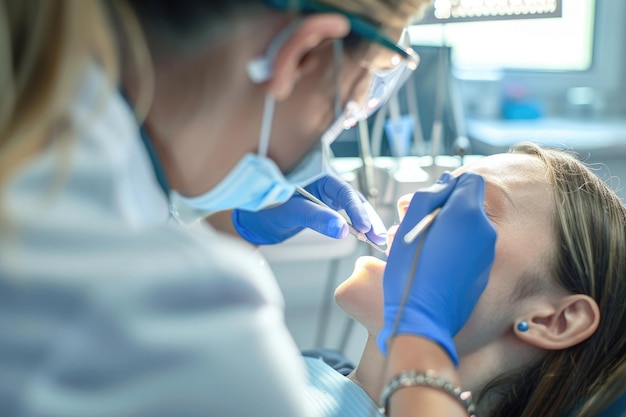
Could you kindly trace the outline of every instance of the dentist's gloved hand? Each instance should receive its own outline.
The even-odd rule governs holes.
[[[234,210],[232,218],[235,228],[242,237],[253,244],[271,244],[281,242],[293,236],[305,228],[310,228],[330,237],[337,238],[343,238],[349,233],[346,221],[340,214],[309,201],[298,194],[294,194],[291,199],[279,206],[255,212],[240,210]],[[360,231],[366,234],[369,239],[378,244],[385,244],[386,228],[379,216],[365,199],[347,183],[329,174],[304,188],[335,210],[345,210],[353,225]]]
[[[394,325],[417,252],[422,233],[410,244],[404,243],[403,236],[410,230],[426,215],[436,208],[443,206],[441,211],[428,230],[419,255],[412,285],[395,334],[413,334],[433,340],[446,350],[454,363],[459,365],[453,338],[464,325],[483,291],[486,287],[495,252],[496,232],[484,211],[484,196],[485,180],[475,173],[467,172],[454,179],[447,172],[432,186],[415,193],[404,218],[400,224],[391,247],[383,279],[384,295],[384,326],[377,339],[377,343],[382,352],[386,354],[388,341],[392,334]]]

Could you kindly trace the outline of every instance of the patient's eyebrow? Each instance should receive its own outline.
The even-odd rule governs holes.
[[[510,202],[513,207],[517,207],[516,206],[510,194],[506,188],[500,183],[491,179],[486,179],[488,178],[484,177],[487,185],[491,186],[499,192]]]

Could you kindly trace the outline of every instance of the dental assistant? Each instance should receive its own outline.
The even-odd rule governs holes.
[[[294,194],[295,186],[302,186],[334,209],[344,209],[355,226],[375,242],[383,243],[384,226],[359,194],[327,172],[326,157],[337,134],[373,113],[415,69],[417,62],[402,29],[426,2],[420,0],[332,2],[261,0],[191,1],[148,0],[90,1],[53,0],[7,1],[0,5],[8,27],[2,30],[2,86],[6,86],[0,108],[0,175],[2,210],[0,220],[0,415],[39,416],[307,416],[306,373],[296,347],[284,324],[281,294],[267,265],[250,244],[215,231],[201,219],[229,211],[234,232],[252,244],[280,243],[306,227],[339,239],[347,234],[345,219]],[[404,335],[411,333],[410,346],[422,346],[443,374],[454,378],[455,355],[450,336],[464,322],[486,283],[482,273],[494,257],[488,253],[494,238],[479,204],[484,184],[477,175],[443,183],[433,201],[426,199],[407,217],[413,220],[449,200],[452,207],[441,211],[442,223],[462,216],[471,229],[457,233],[460,247],[472,236],[471,248],[459,247],[461,272],[446,270],[434,279],[433,266],[419,273],[428,276],[419,291],[449,280],[446,301],[434,295],[427,310],[456,317],[399,326]],[[406,279],[415,247],[408,246],[389,255],[397,260],[393,282]],[[426,389],[425,400],[456,413],[464,410],[446,394],[432,394]],[[460,311],[446,305],[459,294],[471,294]],[[380,339],[383,351],[396,335],[391,325]],[[443,237],[427,247],[436,254],[443,246]],[[409,303],[413,318],[424,305]],[[389,298],[389,311],[397,307],[398,296]],[[474,267],[461,268],[471,259]]]

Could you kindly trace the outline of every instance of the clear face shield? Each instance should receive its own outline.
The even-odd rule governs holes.
[[[417,67],[419,62],[419,57],[410,47],[410,40],[407,29],[403,30],[400,41],[396,44],[379,34],[373,26],[361,21],[355,22],[351,20],[353,33],[371,42],[360,62],[361,67],[367,71],[365,80],[359,80],[343,110],[332,125],[322,136],[322,143],[328,146],[337,138],[342,131],[351,128],[361,121],[366,119],[388,101],[390,97],[398,91]],[[336,40],[334,44],[335,54],[335,65],[337,66],[338,80],[342,79],[341,75],[344,57],[342,40]],[[337,85],[336,108],[337,115],[341,107],[340,98],[341,85]]]
[[[417,67],[419,60],[418,56],[409,48],[410,43],[408,32],[404,29],[399,44],[395,44],[384,38],[385,44],[370,42],[364,54],[359,50],[359,63],[362,74],[353,81],[353,87],[349,93],[349,101],[344,105],[342,101],[343,71],[346,58],[344,54],[344,42],[340,39],[333,41],[333,53],[336,78],[337,82],[335,97],[335,121],[322,133],[321,139],[293,169],[286,174],[287,179],[295,183],[304,184],[310,183],[331,171],[329,161],[332,153],[330,146],[344,130],[350,129],[360,121],[367,119],[370,115],[382,106],[391,96],[395,94]],[[375,30],[366,33],[376,33],[376,41],[381,38]]]
[[[350,22],[351,34],[367,42],[364,51],[357,47],[358,62],[364,74],[351,82],[355,85],[347,93],[343,90],[344,76],[344,66],[348,58],[345,51],[343,38],[333,41],[333,58],[337,83],[335,98],[335,120],[322,134],[320,140],[300,162],[284,176],[291,182],[303,186],[309,184],[329,172],[330,146],[344,130],[350,129],[360,121],[364,120],[384,104],[403,85],[419,63],[419,57],[410,47],[410,41],[407,29],[403,30],[398,44],[391,40],[375,26],[358,17],[324,4],[303,0],[300,11],[304,13],[338,13],[344,15]],[[263,82],[269,78],[275,55],[284,41],[299,23],[295,21],[272,42],[265,56],[250,63],[247,69],[253,82]],[[273,98],[268,95],[266,99],[259,144],[259,155],[267,155],[275,102]],[[280,0],[268,0],[270,4],[278,8],[284,8]]]
[[[342,106],[341,99],[342,68],[344,59],[343,40],[335,40],[333,44],[337,79],[335,110],[336,119],[322,136],[322,143],[329,144],[344,130],[355,126],[359,121],[364,120],[379,108],[401,87],[418,65],[419,57],[410,47],[410,42],[408,31],[404,28],[398,42],[393,41],[372,23],[339,8],[312,0],[300,0],[296,2],[289,0],[264,0],[267,5],[276,9],[306,14],[325,13],[335,13],[343,15],[350,22],[350,34],[369,42],[368,48],[364,56],[360,60],[362,67],[369,71],[369,83],[367,89],[350,96],[346,105]],[[268,56],[272,56],[282,42],[278,39],[268,52]],[[273,59],[266,59],[264,66],[270,66]],[[279,38],[288,36],[289,29],[281,34]],[[263,73],[270,72],[264,68]]]

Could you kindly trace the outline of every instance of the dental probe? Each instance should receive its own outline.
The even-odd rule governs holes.
[[[347,223],[350,234],[359,240],[368,244],[373,248],[382,253],[385,253],[385,250],[381,248],[373,242],[368,239],[366,235],[354,227],[346,216],[340,213]],[[333,209],[313,195],[301,187],[296,185],[296,191],[301,195],[310,201],[315,203],[323,207],[333,210]]]
[[[410,231],[405,234],[404,238],[404,242],[408,244],[412,243],[418,235],[428,227],[435,219],[441,210],[441,207],[438,207],[428,214],[417,223]]]

